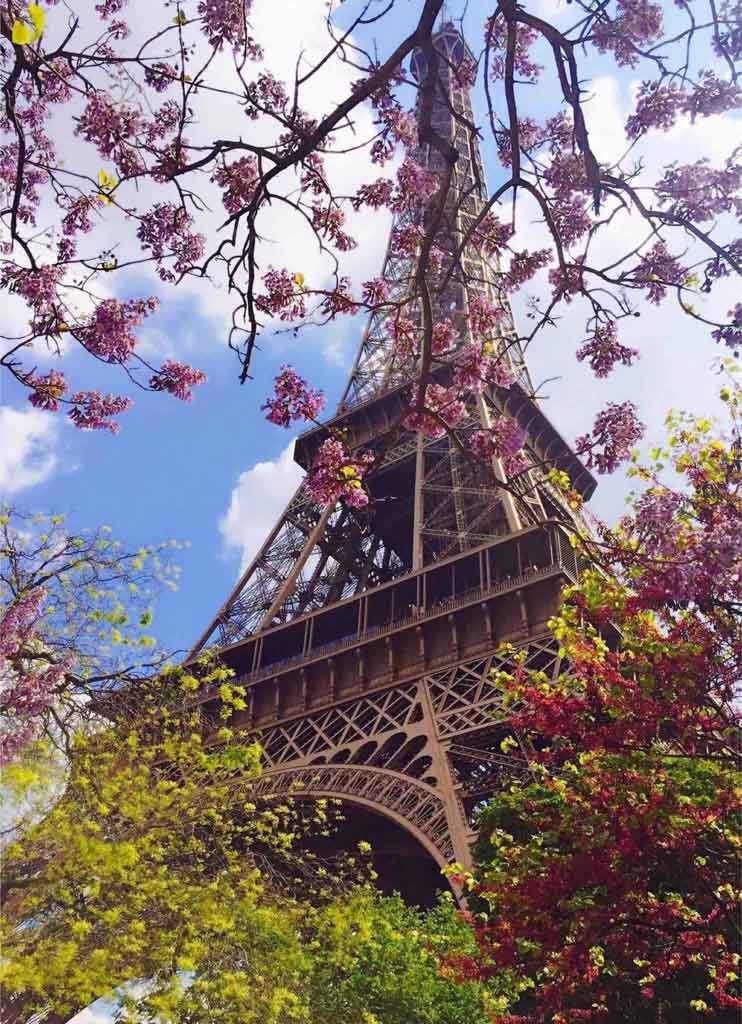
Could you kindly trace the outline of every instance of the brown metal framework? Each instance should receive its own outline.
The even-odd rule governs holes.
[[[336,798],[394,820],[439,864],[469,861],[472,810],[510,775],[528,771],[528,751],[521,743],[518,757],[503,756],[499,744],[512,732],[495,673],[513,663],[498,651],[505,640],[524,652],[527,664],[554,676],[561,660],[546,623],[559,606],[561,586],[578,578],[579,569],[565,529],[574,515],[550,485],[542,467],[557,465],[586,499],[596,484],[538,406],[507,309],[498,345],[517,382],[509,389],[492,387],[467,397],[467,415],[456,444],[447,436],[432,440],[399,427],[414,367],[395,359],[381,313],[370,317],[345,393],[330,425],[344,431],[349,448],[375,451],[380,456],[365,482],[371,499],[366,509],[314,505],[301,485],[255,558],[194,649],[215,646],[246,687],[250,700],[238,723],[261,741],[267,768],[258,785],[262,793]],[[436,244],[451,256],[484,206],[484,177],[468,92],[451,73],[465,55],[465,44],[454,26],[444,25],[433,41],[440,58],[432,121],[438,133],[453,142],[460,155]],[[435,315],[454,319],[464,339],[468,334],[468,305],[474,292],[495,300],[498,268],[467,249],[444,285],[431,279]],[[509,482],[498,459],[487,466],[466,455],[468,437],[505,411],[525,429],[531,468]],[[390,242],[383,270],[393,299],[412,295],[413,261],[395,253]],[[327,431],[316,427],[298,440],[294,458],[307,469]],[[436,174],[442,171],[439,155],[422,146],[415,159]],[[429,72],[420,52],[414,54],[412,71],[421,82]],[[219,695],[204,692],[202,701],[216,707]]]

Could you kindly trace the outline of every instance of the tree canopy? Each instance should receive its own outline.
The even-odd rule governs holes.
[[[722,396],[731,410],[731,432],[719,437],[710,420],[670,415],[667,446],[656,450],[650,463],[635,462],[634,474],[646,484],[617,526],[577,542],[591,564],[580,584],[567,592],[564,609],[552,624],[568,662],[558,679],[519,670],[498,680],[513,704],[513,723],[535,744],[531,775],[505,788],[481,814],[477,872],[467,879],[482,913],[472,917],[479,953],[458,962],[462,977],[488,977],[507,967],[532,985],[514,1013],[495,1018],[503,1022],[621,1019],[641,1021],[736,1020],[741,1004],[739,989],[739,767],[739,633],[742,518],[738,388],[724,386]]]

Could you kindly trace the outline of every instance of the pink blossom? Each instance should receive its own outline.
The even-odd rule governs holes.
[[[70,261],[75,257],[77,250],[77,245],[70,237],[62,237],[57,244],[57,263],[62,264]]]
[[[274,381],[274,397],[270,398],[261,406],[261,410],[268,410],[266,420],[287,429],[294,420],[316,420],[325,405],[325,397],[323,391],[309,387],[306,381],[290,366],[284,365]]]
[[[252,0],[199,0],[197,10],[199,16],[202,20],[205,33],[211,46],[219,49],[226,43],[230,44],[236,51],[246,43],[246,28]]]
[[[0,764],[6,764],[15,757],[27,743],[38,735],[41,723],[40,716],[53,704],[56,690],[70,664],[68,659],[44,664],[37,658],[30,662],[23,656],[34,642],[37,623],[43,616],[44,589],[38,588],[17,598],[5,611],[0,620],[0,708],[5,727],[0,735]]]
[[[76,133],[95,145],[100,155],[115,162],[120,172],[125,175],[138,173],[143,167],[142,160],[135,148],[142,125],[141,115],[134,109],[121,104],[116,104],[111,97],[100,91],[94,91],[88,95],[87,103],[78,120]]]
[[[667,293],[667,286],[682,284],[688,273],[669,252],[664,242],[660,240],[647,253],[643,255],[634,273],[635,281],[646,286],[648,300],[658,306]]]
[[[520,152],[529,152],[537,148],[542,144],[544,136],[543,131],[536,121],[531,118],[524,118],[518,121],[518,146]],[[495,135],[500,162],[506,167],[510,167],[513,160],[511,132],[507,129],[496,130]]]
[[[249,84],[246,89],[248,104],[245,111],[248,117],[254,120],[258,117],[262,111],[280,115],[285,113],[290,103],[290,97],[284,85],[271,72],[262,72],[255,81]]]
[[[191,233],[192,217],[183,207],[168,203],[159,203],[142,216],[137,231],[137,236],[144,250],[151,250],[153,257],[159,265],[164,258],[174,257],[174,273],[160,264],[157,275],[165,282],[176,282],[176,275],[185,273],[204,256],[205,239],[203,235]]]
[[[474,293],[469,296],[469,323],[472,334],[476,339],[486,342],[498,335],[503,321],[509,316],[504,306],[500,304],[495,305],[482,294]]]
[[[0,280],[3,286],[21,296],[28,304],[36,316],[44,316],[54,313],[59,298],[57,289],[63,277],[64,268],[56,265],[43,265],[34,270],[23,268],[13,264],[6,264],[2,269]]]
[[[262,312],[274,315],[278,315],[280,319],[286,321],[306,316],[306,301],[303,288],[298,285],[295,276],[285,269],[277,270],[271,267],[263,278],[263,282],[267,289],[266,294],[256,296],[255,302],[256,308]]]
[[[458,332],[456,327],[449,319],[445,319],[436,322],[433,326],[431,332],[431,347],[432,353],[437,355],[445,352],[453,348],[458,339]]]
[[[686,95],[677,84],[665,85],[655,81],[644,81],[639,88],[635,113],[628,118],[626,125],[627,136],[631,139],[635,139],[651,129],[668,130],[674,125],[679,111],[684,109]]]
[[[413,321],[402,316],[397,316],[386,321],[386,328],[394,344],[395,353],[405,359],[416,358],[419,354],[419,329]]]
[[[564,298],[567,303],[571,302],[572,298],[583,289],[583,272],[579,262],[575,264],[568,264],[563,271],[561,267],[552,268],[549,272],[548,277],[549,282],[553,287],[553,295],[554,299]]]
[[[254,196],[258,175],[257,160],[251,156],[246,156],[230,164],[217,168],[212,179],[224,190],[222,199],[225,209],[232,215],[237,215],[247,207]]]
[[[18,653],[33,635],[35,626],[42,613],[41,605],[45,594],[44,589],[38,588],[21,597],[7,608],[0,623],[0,659],[5,659]]]
[[[72,76],[72,70],[67,62],[59,59],[46,60],[47,69],[39,71],[39,78],[44,101],[48,103],[65,103],[72,97],[72,90],[67,80]]]
[[[610,320],[605,323],[597,324],[591,336],[577,351],[577,359],[582,362],[587,359],[596,377],[601,378],[607,377],[618,362],[629,367],[639,354],[638,350],[624,346],[618,341],[617,332],[617,325],[615,321]]]
[[[168,360],[163,363],[159,371],[150,378],[149,385],[154,391],[166,391],[184,401],[192,401],[192,387],[205,383],[208,379],[205,373],[186,364]]]
[[[603,13],[594,30],[594,42],[600,52],[613,51],[618,66],[633,66],[638,62],[640,55],[637,51],[645,44],[658,38],[662,30],[662,8],[649,0],[616,0],[617,15],[613,20]]]
[[[453,75],[454,81],[458,87],[468,91],[475,86],[478,67],[477,63],[470,54],[465,53],[462,59],[453,69]]]
[[[574,126],[570,116],[565,111],[561,111],[553,117],[548,119],[545,124],[544,141],[548,143],[553,155],[565,154],[574,146]]]
[[[167,100],[160,107],[156,109],[152,118],[145,123],[144,130],[146,141],[151,147],[156,148],[159,141],[170,133],[175,131],[180,122],[181,112],[179,105],[175,100]],[[155,180],[161,180],[154,175]],[[162,151],[159,156],[162,158]]]
[[[69,203],[66,213],[62,221],[62,229],[65,236],[71,237],[79,233],[89,233],[93,227],[92,215],[95,209],[100,205],[100,201],[88,196],[78,196]]]
[[[342,252],[352,250],[357,244],[354,239],[342,230],[345,220],[345,215],[341,209],[335,205],[315,203],[312,208],[312,225],[319,234],[332,242],[335,247]]]
[[[397,253],[407,256],[415,256],[422,242],[424,235],[422,229],[417,225],[413,223],[407,223],[393,230],[391,238],[391,248]]]
[[[652,129],[666,131],[673,127],[679,115],[687,115],[694,119],[698,116],[710,116],[738,108],[742,100],[742,88],[735,82],[719,78],[712,71],[706,71],[701,74],[698,84],[691,90],[682,89],[676,84],[662,84],[652,80],[643,82],[639,90],[635,112],[627,119],[626,130],[629,138],[635,139]]]
[[[486,256],[491,256],[503,249],[513,235],[513,230],[511,226],[502,224],[495,214],[490,213],[484,217],[471,236],[471,244],[482,251]]]
[[[724,344],[733,350],[734,354],[737,355],[739,350],[742,346],[742,303],[737,303],[734,309],[727,311],[731,322],[727,325],[721,327],[713,332],[712,336],[716,341]]]
[[[354,209],[358,210],[363,206],[367,206],[373,209],[377,209],[391,204],[394,188],[393,182],[387,178],[380,178],[375,181],[366,185],[362,185],[351,200]]]
[[[106,429],[115,434],[119,429],[119,425],[111,420],[112,416],[118,415],[129,410],[133,404],[131,400],[125,397],[110,394],[103,395],[96,391],[86,391],[73,394],[71,401],[75,407],[68,412],[69,417],[78,428],[88,430]]]
[[[77,330],[77,335],[87,350],[100,359],[110,363],[125,363],[133,352],[137,341],[132,329],[141,325],[145,319],[157,309],[159,304],[156,298],[126,300],[124,303],[116,299],[105,299],[96,307],[87,325]]]
[[[708,160],[704,158],[691,165],[674,165],[666,169],[665,173],[656,186],[660,205],[669,207],[671,214],[697,222],[709,221],[719,214],[730,212],[742,213],[742,201],[737,194],[742,182],[742,164],[729,161],[725,169],[718,170],[709,166]]]
[[[33,390],[28,399],[35,407],[54,412],[59,409],[59,399],[63,397],[68,388],[63,373],[52,369],[47,375],[39,377],[32,373],[24,375],[23,380],[24,384]]]
[[[367,281],[363,283],[363,302],[369,306],[375,306],[384,303],[388,297],[389,293],[389,286],[387,281],[383,277],[378,277]]]
[[[403,111],[399,109],[395,109],[386,114],[385,121],[395,139],[410,149],[418,146],[418,127],[416,115],[411,111]]]
[[[707,117],[724,113],[738,108],[742,102],[742,87],[736,82],[718,77],[711,69],[701,72],[698,84],[689,94],[684,107],[685,112],[694,120],[697,115]]]
[[[466,407],[455,389],[431,383],[425,389],[423,408],[419,412],[416,408],[419,400],[419,389],[414,387],[410,401],[411,412],[403,419],[403,426],[408,430],[421,432],[425,437],[434,438],[442,436],[446,433],[446,427],[454,428],[466,415]]]
[[[454,384],[461,390],[480,391],[487,384],[507,388],[513,384],[513,378],[503,359],[496,354],[494,342],[483,345],[476,343],[468,344],[456,358],[454,373]]]
[[[506,473],[510,478],[528,468],[529,462],[523,449],[526,439],[526,433],[510,416],[500,415],[492,420],[489,430],[479,430],[472,435],[469,446],[472,454],[477,458],[489,462],[494,458],[503,460]]]
[[[301,178],[301,187],[302,191],[310,191],[317,195],[321,195],[328,192],[328,188],[326,183],[324,161],[322,157],[316,153],[311,153],[306,157],[302,163],[303,172]]]
[[[103,1],[95,5],[95,11],[102,19],[106,20],[116,15],[128,4],[128,0],[101,0]]]
[[[576,195],[566,198],[557,198],[552,201],[551,211],[556,231],[561,239],[564,246],[569,247],[589,232],[592,222],[587,210],[585,200]]]
[[[586,456],[587,468],[595,468],[601,473],[609,474],[615,471],[619,464],[630,457],[632,446],[644,436],[645,426],[638,420],[636,407],[630,400],[622,403],[608,403],[605,409],[597,414],[592,433],[576,438],[576,454]]]
[[[511,290],[516,290],[532,278],[541,269],[547,265],[551,257],[551,250],[545,249],[530,253],[526,250],[514,253],[505,279],[506,286]]]
[[[156,151],[158,161],[152,171],[152,179],[157,182],[163,182],[175,178],[186,167],[188,159],[188,145],[187,140],[184,136],[180,135]],[[168,108],[168,103],[163,106]]]
[[[539,33],[529,26],[518,23],[515,26],[516,35],[514,68],[520,80],[535,81],[543,68],[530,57],[530,48],[539,39]],[[488,19],[485,32],[485,38],[491,45],[491,75],[494,80],[504,79],[506,72],[506,53],[508,34],[508,26],[503,16],[499,14],[495,19]]]
[[[358,307],[352,297],[350,289],[350,279],[346,277],[340,277],[337,282],[335,288],[324,295],[319,307],[320,313],[330,319],[340,314],[352,314],[356,312]]]
[[[145,82],[158,93],[163,92],[181,78],[180,74],[178,70],[175,66],[164,61],[157,61],[145,68],[144,74]]]
[[[363,488],[364,475],[374,459],[370,453],[356,453],[352,455],[348,452],[342,442],[334,438],[327,438],[320,447],[313,466],[305,481],[305,487],[311,499],[317,503],[324,506],[341,499],[347,504],[353,507],[363,507],[368,504],[368,495]]]
[[[425,205],[439,189],[440,183],[436,175],[427,170],[408,157],[404,160],[397,173],[397,190],[391,202],[391,208],[397,212],[401,212],[410,207]]]
[[[371,148],[370,154],[372,163],[382,166],[394,155],[395,149],[394,143],[386,139],[379,138],[375,140]]]

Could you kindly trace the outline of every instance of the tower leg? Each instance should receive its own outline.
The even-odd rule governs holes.
[[[471,867],[472,860],[468,837],[469,829],[463,806],[458,794],[448,755],[439,738],[433,706],[426,682],[420,681],[420,696],[429,743],[429,750],[432,761],[431,767],[434,773],[445,804],[450,838],[452,843],[454,860],[466,868]]]

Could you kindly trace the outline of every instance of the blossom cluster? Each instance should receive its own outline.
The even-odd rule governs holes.
[[[165,391],[184,401],[192,401],[192,388],[206,382],[207,378],[206,374],[201,371],[186,364],[167,359],[150,379],[148,384],[153,391]]]
[[[255,303],[257,309],[265,313],[278,316],[282,320],[291,320],[305,317],[307,310],[305,293],[303,289],[303,275],[296,274],[292,275],[287,269],[278,270],[271,267],[263,278],[263,282],[267,289],[266,293],[256,296]]]
[[[622,345],[618,340],[618,326],[614,320],[609,320],[596,324],[590,338],[578,349],[576,355],[579,362],[587,360],[596,377],[601,378],[607,377],[618,363],[630,366],[639,354],[638,350]]]
[[[194,266],[202,257],[205,249],[205,236],[189,231],[194,220],[184,207],[168,203],[159,203],[142,216],[136,233],[144,251],[150,250],[158,265],[158,274],[164,282],[175,282],[177,275],[184,274]],[[167,257],[172,257],[175,272],[163,266],[162,261]]]
[[[105,299],[97,305],[87,323],[76,331],[86,349],[98,358],[109,363],[126,363],[134,351],[137,341],[134,329],[142,324],[147,317],[156,311],[159,304],[156,298],[151,297],[146,299],[133,299],[122,302],[117,299]]]
[[[246,41],[246,28],[252,0],[199,0],[197,11],[202,20],[205,33],[211,46],[220,49],[225,43],[230,45],[236,50],[242,49]]]
[[[369,497],[363,486],[364,475],[374,460],[373,454],[365,452],[349,453],[342,441],[332,437],[325,440],[320,447],[313,465],[304,483],[305,489],[312,500],[322,506],[342,500],[351,507],[361,508],[368,504]]]
[[[539,33],[530,26],[518,23],[511,26],[515,35],[514,48],[514,69],[519,79],[535,83],[543,69],[533,58],[530,51],[539,38]],[[493,80],[502,80],[506,74],[506,56],[508,44],[508,37],[511,27],[501,13],[493,18],[488,19],[485,29],[485,40],[490,44],[492,51],[491,75]]]
[[[687,275],[687,270],[670,254],[664,241],[658,240],[649,251],[642,255],[634,274],[635,280],[646,288],[648,300],[658,306],[666,295],[668,286],[676,286],[682,284]]]
[[[35,640],[36,624],[43,615],[44,589],[36,588],[20,597],[8,606],[0,620],[0,708],[5,723],[12,722],[14,727],[0,732],[0,766],[9,761],[37,734],[39,715],[54,703],[55,690],[69,666],[68,660],[55,661]]]
[[[690,89],[683,89],[676,83],[667,84],[651,80],[643,82],[639,89],[635,112],[627,119],[626,132],[630,139],[636,139],[651,129],[666,131],[673,127],[680,116],[710,116],[736,109],[742,100],[742,89],[739,84],[719,77],[710,70],[702,74],[698,83]]]
[[[594,42],[600,52],[613,51],[618,66],[634,67],[640,59],[642,46],[657,39],[663,30],[662,8],[651,0],[616,0],[616,16],[612,18],[605,14],[597,21],[594,31]]]
[[[418,387],[413,388],[410,403],[410,411],[403,420],[403,425],[407,430],[420,432],[426,437],[433,439],[443,436],[449,428],[455,428],[466,415],[466,407],[457,388],[447,388],[434,383],[428,383],[423,395]]]
[[[274,381],[274,396],[270,398],[261,406],[261,410],[267,410],[266,420],[287,429],[295,420],[314,420],[318,417],[325,405],[325,397],[322,391],[309,387],[306,381],[290,366],[284,365]]]
[[[217,168],[214,172],[213,179],[223,190],[223,196],[222,200],[225,208],[230,215],[236,215],[246,208],[254,195],[258,173],[257,162],[253,156],[247,156]]]
[[[59,400],[63,398],[68,389],[68,385],[62,373],[56,370],[51,370],[47,375],[39,376],[34,373],[28,373],[23,376],[23,383],[31,389],[29,400],[33,406],[48,411],[56,412],[59,408]]]
[[[598,472],[608,474],[613,473],[619,465],[630,457],[632,448],[644,435],[645,427],[638,419],[636,406],[630,400],[622,403],[608,403],[605,409],[597,414],[592,432],[577,438],[575,443],[577,455],[585,456],[588,468],[596,468]]]
[[[86,430],[106,430],[114,434],[119,432],[119,424],[111,418],[130,410],[133,404],[129,398],[110,394],[104,395],[96,390],[75,392],[70,399],[73,406],[68,413],[69,417],[78,428]]]
[[[724,344],[732,350],[736,356],[740,348],[742,348],[742,303],[737,303],[734,309],[728,311],[728,316],[730,319],[730,323],[715,330],[712,335],[716,341]]]
[[[494,459],[501,459],[507,476],[512,478],[529,467],[529,462],[524,449],[527,435],[514,419],[506,415],[501,415],[493,418],[488,429],[474,432],[468,445],[472,454],[483,461],[490,462]]]

